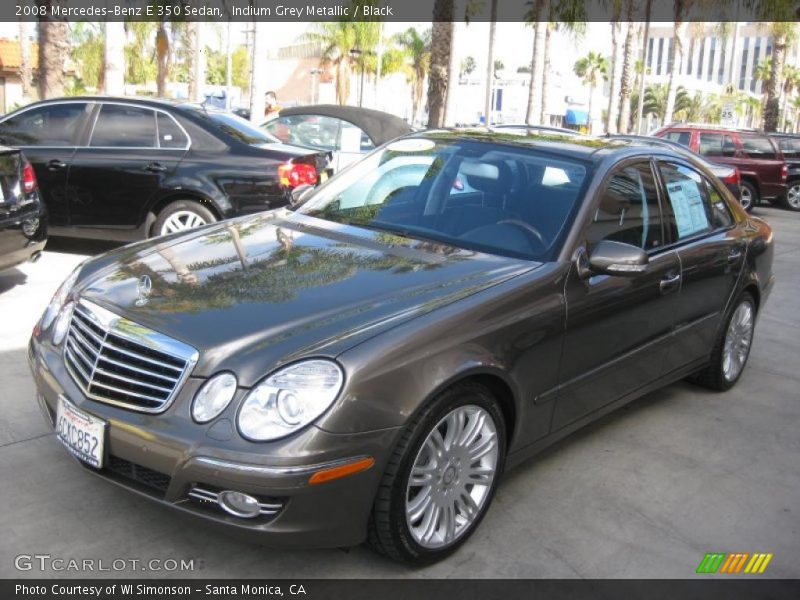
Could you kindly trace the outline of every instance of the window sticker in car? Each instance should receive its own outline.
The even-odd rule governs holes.
[[[708,228],[709,224],[702,197],[696,183],[690,180],[668,183],[667,188],[678,229],[679,238],[683,238],[704,230]]]

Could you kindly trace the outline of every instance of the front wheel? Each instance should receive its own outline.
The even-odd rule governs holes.
[[[193,200],[179,200],[169,204],[161,210],[153,226],[152,233],[157,236],[186,231],[217,221],[216,217],[208,208]]]
[[[754,207],[758,202],[758,191],[754,185],[746,181],[741,181],[740,186],[740,204],[747,212],[751,212]]]
[[[754,333],[756,313],[755,302],[750,293],[744,292],[737,300],[728,314],[725,323],[719,334],[712,353],[709,365],[693,377],[694,381],[708,388],[721,391],[727,390],[734,386],[739,379],[748,360]]]
[[[396,560],[409,563],[426,564],[440,560],[455,551],[474,532],[490,505],[505,459],[506,438],[504,421],[498,402],[485,387],[474,383],[463,383],[446,390],[413,420],[403,435],[388,464],[377,494],[370,521],[369,542],[372,548]]]
[[[793,181],[789,183],[784,205],[788,209],[794,211],[800,211],[800,181]]]

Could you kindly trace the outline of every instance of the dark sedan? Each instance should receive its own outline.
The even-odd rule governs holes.
[[[325,154],[289,146],[233,114],[196,104],[176,104],[165,101],[102,97],[86,97],[43,101],[29,105],[0,119],[0,142],[22,147],[36,171],[43,201],[48,209],[52,234],[129,241],[189,229],[234,216],[286,206],[292,188],[302,184],[315,184],[324,174]]]
[[[39,192],[34,170],[23,154],[17,149],[0,147],[0,271],[13,267],[25,262],[38,259],[45,245],[47,238],[47,224],[45,211],[39,197]]]
[[[560,438],[653,389],[688,376],[716,391],[734,386],[745,368],[758,314],[772,289],[773,238],[768,223],[748,215],[698,160],[667,149],[598,139],[439,131],[396,139],[301,199],[295,211],[283,209],[213,225],[202,232],[122,248],[84,263],[59,289],[31,338],[29,357],[44,415],[63,443],[89,471],[174,508],[279,546],[350,546],[364,541],[394,559],[422,564],[447,556],[468,538],[487,511],[502,473]]]

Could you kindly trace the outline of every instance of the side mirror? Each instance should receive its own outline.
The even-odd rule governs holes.
[[[293,189],[290,194],[290,203],[292,207],[297,208],[310,198],[311,194],[314,189],[314,186],[307,184],[302,184]]]
[[[646,269],[649,262],[649,258],[645,251],[638,247],[629,244],[607,240],[603,240],[594,246],[588,255],[588,269],[591,274],[604,274],[618,276],[633,276],[642,272]]]

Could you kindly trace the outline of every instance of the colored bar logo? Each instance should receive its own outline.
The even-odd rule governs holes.
[[[699,574],[737,574],[741,573],[750,574],[763,574],[774,554],[770,553],[706,553],[696,571]]]

